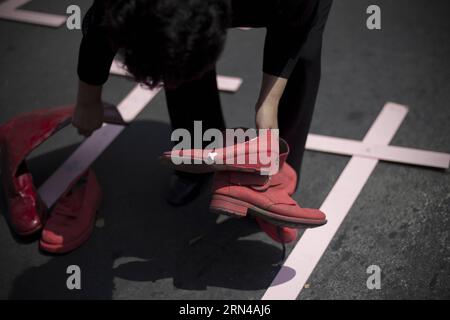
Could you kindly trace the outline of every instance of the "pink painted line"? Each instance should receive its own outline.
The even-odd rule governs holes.
[[[306,148],[309,150],[337,154],[364,157],[399,163],[421,166],[431,167],[444,169],[448,169],[450,164],[450,154],[438,152],[401,147],[372,144],[365,143],[360,141],[313,134],[309,134],[307,139]]]
[[[102,128],[96,131],[79,146],[75,151],[47,180],[39,189],[39,193],[43,200],[49,207],[52,206],[68,187],[70,183],[86,170],[98,157],[117,137],[126,127],[119,125],[104,124]],[[129,122],[135,118],[155,96],[160,89],[152,90],[147,90],[137,85],[118,106],[118,110],[125,121]]]
[[[56,201],[63,193],[74,179],[84,172],[97,158],[116,138],[125,128],[123,125],[104,124],[102,128],[93,133],[93,135],[85,140],[80,146],[53,174],[39,189],[39,193],[43,200],[50,208]],[[138,85],[133,90],[118,106],[117,108],[122,118],[126,123],[130,123],[159,92],[160,88],[149,90],[145,89]],[[219,76],[223,86],[230,90],[237,90],[236,78]],[[124,76],[128,76],[127,72],[116,62],[111,66],[111,73]],[[239,86],[242,81],[240,79]]]
[[[110,73],[115,75],[129,77],[131,76],[121,64],[118,60],[113,60],[110,70]]]
[[[243,80],[241,79],[242,78],[219,75],[217,76],[218,88],[220,91],[233,92],[237,92],[242,84]],[[121,63],[116,60],[114,60],[111,66],[110,73],[116,75],[129,77],[131,75],[119,64]]]
[[[0,18],[15,21],[28,23],[45,26],[52,27],[59,27],[65,23],[67,18],[66,16],[57,15],[37,12],[27,10],[17,9],[32,0],[8,0],[0,4]]]
[[[220,91],[231,92],[237,92],[241,86],[243,81],[241,78],[228,76],[218,75],[217,78],[217,82],[218,88]]]
[[[22,6],[31,1],[32,0],[5,0],[7,1],[3,1],[0,5],[0,11],[6,12],[13,11],[17,9],[21,6]]]
[[[327,214],[328,223],[320,228],[306,230],[262,298],[264,300],[292,300],[296,299],[343,221],[378,163],[378,159],[365,158],[353,156],[345,168],[320,208]],[[408,111],[407,107],[391,103],[387,103],[364,138],[364,143],[381,145],[389,143],[403,121]]]

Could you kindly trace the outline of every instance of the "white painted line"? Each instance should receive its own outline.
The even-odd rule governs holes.
[[[345,155],[356,156],[378,159],[380,160],[414,165],[431,167],[444,169],[448,169],[450,164],[450,154],[438,152],[401,147],[372,144],[370,144],[359,141],[334,137],[314,134],[309,134],[306,144],[306,149],[314,151]]]
[[[263,297],[262,300],[292,300],[296,299],[343,221],[378,163],[377,159],[364,158],[353,156],[345,168],[320,208],[327,214],[328,223],[320,228],[306,230],[294,248]],[[364,143],[381,145],[389,143],[407,114],[408,109],[404,106],[387,103],[364,138]]]
[[[66,16],[57,15],[37,12],[27,10],[17,9],[32,0],[8,0],[0,4],[0,18],[14,21],[23,22],[39,25],[51,27],[59,27],[65,23],[67,18]]]
[[[243,82],[242,78],[219,75],[217,77],[218,89],[221,91],[231,92],[235,92],[238,91]],[[116,75],[130,77],[130,74],[123,68],[118,60],[114,60],[111,66],[110,73]]]
[[[75,179],[89,167],[97,158],[115,139],[126,127],[117,125],[104,124],[102,128],[96,131],[80,145],[77,149],[53,174],[39,189],[39,193],[45,203],[49,207],[53,205]],[[137,85],[119,105],[118,109],[125,121],[129,122],[135,118],[154,97],[158,93],[159,89],[150,91]]]

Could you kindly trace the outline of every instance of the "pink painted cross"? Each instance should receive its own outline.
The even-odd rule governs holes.
[[[270,286],[261,299],[265,300],[292,300],[296,299],[343,221],[378,163],[379,159],[377,156],[382,156],[385,160],[443,168],[447,169],[449,165],[450,154],[446,154],[412,149],[398,148],[387,146],[403,121],[408,111],[407,107],[392,103],[388,103],[384,107],[362,142],[340,139],[330,137],[310,136],[308,143],[310,148],[322,151],[353,155],[351,159],[338,179],[322,205],[321,210],[327,213],[328,224],[319,228],[306,230],[292,251]],[[412,155],[416,159],[408,159]]]
[[[320,228],[307,230],[298,242],[262,299],[296,299],[323,254],[375,168],[379,160],[448,169],[450,160],[450,154],[402,147],[388,146],[407,113],[407,108],[398,104],[387,103],[362,142],[358,141],[333,137],[310,134],[305,147],[310,150],[353,156],[349,162],[320,208],[328,214],[328,223]],[[117,137],[125,128],[125,126],[106,124],[85,140],[39,189],[39,193],[48,206],[53,205],[70,183],[91,165],[95,160]],[[67,17],[18,9],[32,0],[6,0],[0,4],[0,18],[53,27],[58,27],[65,23]],[[126,122],[131,122],[158,93],[159,89],[150,91],[136,86],[118,106],[119,111]],[[243,81],[239,78],[218,76],[218,89],[235,92]],[[127,75],[115,61],[111,70],[112,74]]]
[[[66,21],[67,17],[65,16],[36,12],[20,9],[19,8],[32,0],[6,0],[0,4],[0,18],[20,22],[22,22],[51,27],[59,27],[63,25]]]

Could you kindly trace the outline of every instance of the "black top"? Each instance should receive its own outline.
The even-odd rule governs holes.
[[[263,71],[266,73],[288,79],[297,60],[302,45],[310,29],[311,29],[319,0],[230,0],[232,9],[232,27],[266,27],[267,31],[264,48]],[[107,35],[100,25],[104,10],[102,0],[96,0],[87,13],[83,21],[83,37],[80,48],[78,67],[78,76],[82,81],[92,85],[102,85],[107,81],[111,65],[117,49],[112,47]]]

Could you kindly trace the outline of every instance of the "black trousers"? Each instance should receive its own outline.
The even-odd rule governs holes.
[[[290,147],[290,152],[287,161],[297,172],[300,181],[300,174],[307,136],[309,131],[319,86],[321,74],[321,63],[322,37],[332,0],[323,0],[320,4],[312,27],[300,51],[299,58],[293,71],[290,76],[279,105],[278,120],[281,137],[286,140]],[[172,90],[165,89],[172,129],[185,128],[193,132],[193,121],[202,121],[203,129],[216,128],[222,130],[226,128],[221,108],[219,93],[217,88],[216,71],[212,70],[196,81],[190,82]]]

